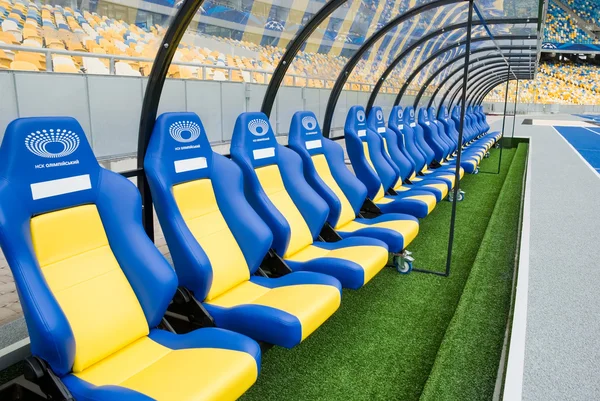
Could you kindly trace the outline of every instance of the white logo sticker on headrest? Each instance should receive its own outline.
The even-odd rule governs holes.
[[[398,127],[398,128],[402,130],[404,127],[404,125],[403,124],[399,124]]]
[[[315,129],[317,125],[317,122],[315,118],[311,116],[306,116],[302,118],[302,126],[307,130],[311,131]]]
[[[271,147],[267,148],[257,149],[253,150],[253,156],[254,160],[258,160],[276,156],[275,155],[275,149],[274,147]]]
[[[205,157],[196,157],[198,158],[183,159],[179,160],[175,160],[174,163],[175,173],[179,173],[203,169],[207,168],[207,161]]]
[[[377,110],[376,116],[378,121],[384,120],[383,119],[383,112],[381,110]]]
[[[58,158],[68,156],[76,151],[80,143],[80,139],[78,135],[70,130],[62,129],[43,129],[43,130],[30,133],[25,139],[25,145],[30,152],[38,156],[45,158]]]
[[[366,130],[364,129],[360,130],[358,130],[358,135],[359,137],[363,137],[366,136]]]
[[[306,141],[305,143],[307,150],[315,149],[317,148],[321,148],[322,146],[322,141],[320,140],[314,140],[310,141]]]
[[[385,133],[386,131],[386,127],[378,127],[377,132],[380,133]]]
[[[172,124],[169,128],[169,133],[172,138],[178,142],[185,143],[193,142],[199,137],[201,132],[200,127],[197,123],[190,121],[179,121]],[[186,134],[184,138],[184,133]]]
[[[413,121],[411,124],[410,122],[410,127],[415,127],[416,125],[415,121],[414,123]]]
[[[410,117],[413,118],[414,118],[414,111],[412,108],[410,111]]]
[[[268,124],[264,119],[253,119],[255,120],[251,120],[248,124],[248,128],[253,135],[258,136],[263,136],[267,134],[269,125]]]
[[[402,109],[398,109],[398,111],[397,115],[399,119],[402,119],[403,117],[403,111]]]
[[[359,110],[357,113],[356,117],[359,122],[364,122],[365,118],[365,114],[363,110]]]

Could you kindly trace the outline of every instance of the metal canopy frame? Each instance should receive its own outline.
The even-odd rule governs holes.
[[[381,76],[377,81],[369,99],[367,106],[367,111],[369,111],[373,104],[383,84],[387,78],[393,71],[398,64],[408,55],[422,44],[435,37],[452,30],[456,30],[466,28],[467,23],[457,23],[459,24],[450,25],[425,35],[405,49],[391,62]],[[531,19],[524,18],[520,19],[510,18],[512,19],[496,19],[486,22],[489,24],[516,24],[514,25],[531,23]],[[518,39],[522,40],[531,39],[529,36],[521,35],[505,35],[497,37],[502,40]],[[473,42],[485,40],[493,40],[492,38],[486,37],[480,38],[472,38],[471,41]],[[484,25],[484,21],[473,21],[472,24],[477,26]]]
[[[473,21],[473,12],[476,8],[473,0],[436,0],[412,8],[394,17],[379,29],[375,29],[348,61],[337,78],[329,98],[324,118],[323,133],[328,136],[337,101],[350,75],[365,53],[372,50],[374,45],[396,26],[428,10],[468,1],[468,22],[450,25],[426,34],[398,55],[377,81],[369,99],[368,109],[372,106],[383,84],[394,68],[411,52],[423,43],[451,30],[466,29],[467,39],[455,43],[435,52],[436,57],[430,55],[425,63],[420,64],[417,72],[413,71],[410,78],[405,85],[409,84],[425,66],[450,50],[464,45],[467,50],[460,58],[464,58],[464,81],[461,99],[466,107],[469,93],[469,69],[478,64],[470,62],[471,43],[486,40],[490,38],[472,38],[473,25],[510,24],[514,25],[538,22],[538,43],[541,30],[540,18],[507,18]],[[128,177],[136,177],[142,197],[143,213],[143,223],[150,239],[154,237],[152,200],[143,167],[145,153],[154,127],[162,92],[169,67],[181,40],[204,0],[185,0],[176,13],[163,38],[152,66],[145,92],[141,111],[137,155],[137,168],[122,174]],[[312,34],[322,23],[349,0],[328,0],[294,36],[276,67],[266,89],[261,108],[265,114],[270,115],[279,88],[292,62]],[[478,82],[471,102],[481,102],[483,93],[490,92],[487,84],[482,91]],[[530,36],[520,35],[497,36],[499,40],[512,39],[527,40]],[[431,100],[435,98],[440,89],[449,79],[445,78],[443,84],[438,87]],[[461,136],[464,115],[461,115]],[[533,68],[537,68],[537,58],[533,63]],[[438,75],[442,69],[438,69],[433,75]],[[452,64],[445,63],[444,69]]]
[[[414,103],[414,107],[416,107],[423,94],[434,79],[448,67],[466,57],[462,54],[448,61],[432,74],[422,86],[418,94]],[[407,80],[401,89],[394,104],[399,104],[406,89],[409,87],[410,83],[421,70],[426,67],[428,63],[433,60],[426,60],[418,67],[415,70]],[[471,54],[483,53],[492,51],[497,48],[493,46],[486,47],[482,47],[472,51]],[[503,46],[500,48],[509,49],[528,50],[531,48],[527,46]],[[452,45],[440,52],[441,53],[448,51],[457,46]],[[485,56],[474,60],[474,62],[486,59]],[[462,66],[456,69],[455,71],[461,70]],[[493,56],[497,59],[497,53]],[[478,41],[484,41],[482,38]],[[462,43],[457,45],[459,46],[463,44]]]
[[[500,65],[507,65],[498,55],[489,55],[491,56],[486,56],[479,59],[479,62],[484,61],[489,61],[479,64],[477,61],[473,63],[478,63],[470,72],[474,72],[486,67],[493,63]],[[431,97],[430,102],[432,102],[437,94],[437,92],[443,88],[446,82],[450,80],[455,75],[460,72],[460,68],[457,68],[443,80],[440,84],[437,89]],[[461,81],[460,76],[449,88],[444,94],[439,104],[443,104],[448,94],[450,93],[454,86],[458,85]],[[529,54],[525,56],[523,54],[514,55],[514,58],[528,58]]]

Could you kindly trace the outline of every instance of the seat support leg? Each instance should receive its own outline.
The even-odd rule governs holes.
[[[32,356],[25,359],[24,364],[24,375],[25,379],[39,386],[43,393],[53,400],[68,401],[75,401],[66,387],[62,382],[47,365],[45,361],[35,356]]]

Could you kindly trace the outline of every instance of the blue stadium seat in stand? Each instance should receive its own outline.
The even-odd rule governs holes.
[[[405,249],[418,234],[419,222],[414,216],[396,213],[379,214],[371,218],[363,218],[369,214],[365,210],[361,215],[361,207],[365,204],[367,190],[357,177],[352,174],[345,164],[343,148],[338,143],[323,137],[315,115],[309,111],[299,111],[294,114],[291,122],[289,134],[289,147],[298,153],[302,158],[305,177],[311,186],[327,203],[330,210],[327,221],[343,238],[358,236],[372,237],[384,241],[393,255],[395,267],[402,273],[410,271],[412,259],[406,258]]]
[[[399,192],[407,191],[413,189],[430,192],[436,196],[436,201],[439,202],[448,194],[448,187],[444,182],[431,177],[413,182],[407,181],[414,171],[414,165],[412,161],[407,158],[401,149],[398,136],[395,131],[386,126],[382,108],[375,105],[371,110],[367,118],[367,128],[372,132],[376,133],[382,137],[383,141],[383,146],[382,151],[385,158],[397,174],[397,178],[395,183],[392,187],[394,191]]]
[[[68,117],[19,118],[8,125],[0,150],[0,244],[15,278],[30,337],[33,357],[26,362],[45,375],[41,387],[51,388],[77,400],[126,400],[184,399],[189,400],[212,399],[235,400],[256,381],[260,366],[260,348],[257,342],[243,335],[218,328],[204,328],[179,335],[157,328],[176,291],[178,282],[176,274],[146,234],[142,225],[141,197],[136,187],[127,178],[100,167],[78,122]]]
[[[236,122],[231,144],[231,157],[243,170],[246,198],[273,232],[273,250],[281,256],[293,271],[313,271],[331,275],[339,279],[343,287],[355,289],[362,287],[370,280],[388,263],[388,246],[383,242],[374,238],[356,237],[346,238],[336,242],[326,242],[319,239],[321,233],[325,227],[329,211],[327,204],[309,184],[304,177],[301,157],[296,152],[278,144],[268,119],[263,113],[241,113]]]
[[[242,171],[233,161],[212,151],[202,123],[196,113],[165,113],[157,119],[144,162],[157,212],[181,285],[190,290],[195,298],[201,301],[217,326],[239,332],[261,341],[290,348],[300,343],[333,314],[340,305],[341,283],[331,276],[309,272],[293,272],[274,279],[256,275],[272,244],[273,236],[269,228],[252,208],[244,196]]]
[[[436,206],[436,196],[429,191],[408,189],[401,192],[394,191],[393,187],[398,179],[396,172],[389,163],[384,156],[384,146],[382,136],[368,129],[365,112],[363,106],[352,106],[348,113],[345,125],[345,139],[347,151],[353,168],[356,175],[367,188],[367,196],[385,213],[389,212],[404,213],[420,218],[426,217]]]

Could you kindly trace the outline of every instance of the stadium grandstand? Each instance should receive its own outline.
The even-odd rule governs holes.
[[[0,400],[90,401],[311,400],[479,400],[600,400],[596,351],[600,304],[595,284],[600,253],[600,180],[600,3],[591,0],[0,0]]]

